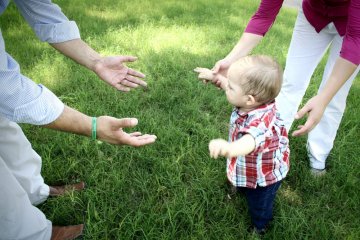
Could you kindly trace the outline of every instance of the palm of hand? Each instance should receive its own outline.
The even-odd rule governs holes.
[[[108,62],[104,61],[104,62],[99,64],[97,72],[98,76],[107,83],[112,86],[119,90],[123,90],[124,91],[126,87],[125,87],[121,85],[126,81],[126,76],[127,76],[129,72],[129,68],[125,66],[120,62],[119,64],[109,64]]]

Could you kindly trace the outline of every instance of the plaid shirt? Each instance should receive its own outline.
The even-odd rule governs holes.
[[[227,176],[229,180],[234,186],[241,187],[255,188],[258,186],[267,186],[284,179],[289,169],[289,142],[287,132],[282,120],[276,110],[275,102],[260,106],[256,109],[246,113],[242,113],[237,109],[233,110],[230,121],[229,141],[233,142],[240,138],[245,134],[249,134],[253,136],[256,144],[254,151],[245,156],[240,156],[227,159]]]

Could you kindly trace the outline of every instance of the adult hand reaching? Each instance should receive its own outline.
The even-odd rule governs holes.
[[[157,137],[154,135],[146,134],[142,135],[140,132],[126,133],[122,128],[133,127],[138,124],[138,120],[135,118],[126,118],[120,119],[108,116],[101,116],[97,118],[97,126],[96,130],[97,134],[97,139],[113,144],[120,145],[128,145],[132,146],[137,147],[149,144],[155,142]],[[66,132],[69,132],[81,135],[90,136],[92,135],[92,118],[70,107],[65,106],[62,114],[54,121],[44,126],[45,127]]]
[[[309,132],[318,124],[322,117],[324,112],[327,105],[327,102],[319,95],[317,95],[309,100],[305,105],[304,107],[299,110],[295,116],[295,119],[299,119],[303,118],[306,113],[308,113],[308,116],[305,124],[303,125],[299,125],[297,130],[292,133],[292,136],[299,136],[307,134]]]
[[[146,87],[147,83],[140,79],[145,77],[145,75],[124,65],[125,62],[133,62],[137,60],[137,58],[132,56],[110,56],[106,57],[101,57],[97,62],[94,67],[94,72],[103,80],[110,85],[121,91],[127,92],[131,90],[131,88],[135,88],[140,85]]]
[[[101,116],[97,118],[97,133],[98,139],[112,144],[121,145],[128,145],[138,147],[149,144],[154,143],[157,137],[154,135],[144,134],[143,136],[140,132],[126,133],[122,128],[133,127],[138,124],[138,120],[135,118],[128,118],[118,119],[113,117],[107,116]]]
[[[217,73],[223,75],[223,76],[227,76],[228,69],[229,69],[232,63],[229,61],[225,59],[222,59],[215,63],[214,67],[212,69],[213,72],[217,74]]]
[[[216,62],[216,63],[212,69],[212,70],[214,74],[214,79],[213,77],[212,83],[218,87],[221,87],[222,79],[227,77],[228,68],[229,69],[232,63],[229,61],[225,59],[223,59]]]

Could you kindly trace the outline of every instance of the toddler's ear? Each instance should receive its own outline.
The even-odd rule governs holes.
[[[247,99],[246,104],[249,106],[255,105],[257,102],[254,96],[252,95],[247,95]]]

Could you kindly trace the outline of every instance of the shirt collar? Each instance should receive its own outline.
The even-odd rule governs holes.
[[[264,104],[263,104],[252,110],[248,112],[241,112],[239,108],[235,108],[234,110],[237,114],[238,116],[243,118],[247,116],[251,116],[256,114],[260,111],[261,112],[265,112],[270,110],[274,108],[275,108],[275,100],[272,101]]]

